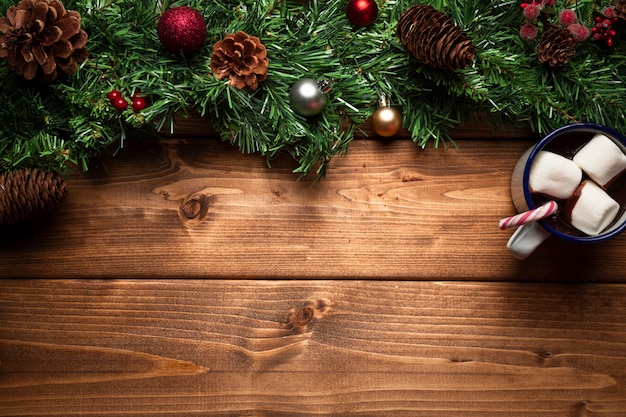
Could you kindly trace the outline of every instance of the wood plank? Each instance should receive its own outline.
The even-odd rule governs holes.
[[[326,178],[316,184],[311,180],[297,181],[292,158],[274,160],[270,169],[259,155],[243,155],[230,144],[214,139],[198,138],[135,142],[107,166],[110,171],[71,176],[69,198],[52,214],[29,224],[0,228],[0,277],[64,277],[73,278],[192,277],[309,279],[314,278],[509,280],[541,280],[624,281],[626,236],[593,246],[571,244],[550,238],[527,261],[514,260],[504,247],[512,232],[498,230],[498,219],[515,213],[509,191],[510,174],[518,157],[533,141],[515,139],[458,141],[461,150],[422,148],[407,140],[356,140],[345,156],[334,159]]]
[[[112,280],[5,280],[0,283],[0,416],[112,416],[116,415],[185,416],[297,416],[560,417],[623,417],[626,407],[626,284],[584,284],[352,281]]]

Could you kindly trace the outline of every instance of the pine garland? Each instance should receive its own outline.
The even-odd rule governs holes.
[[[580,43],[566,66],[554,68],[539,62],[535,44],[519,38],[523,19],[519,2],[486,0],[422,0],[445,13],[471,37],[477,49],[473,65],[449,73],[423,65],[406,52],[396,34],[396,22],[415,1],[379,0],[379,15],[375,23],[366,27],[353,26],[346,17],[346,0],[295,1],[277,0],[156,1],[152,0],[65,0],[65,8],[81,13],[83,29],[90,35],[87,46],[90,56],[73,75],[61,77],[50,86],[24,81],[0,62],[0,171],[29,167],[65,172],[72,165],[88,170],[94,157],[118,152],[128,140],[177,131],[174,115],[185,116],[196,112],[209,119],[222,138],[246,153],[260,153],[270,161],[280,154],[289,153],[297,162],[296,174],[324,176],[331,160],[347,151],[352,140],[375,110],[383,93],[400,110],[412,139],[419,147],[455,145],[448,132],[478,114],[487,115],[496,128],[512,128],[527,124],[541,135],[561,126],[580,121],[602,123],[626,134],[626,124],[622,110],[626,104],[625,47],[619,35],[610,49],[592,40]],[[255,91],[239,90],[212,76],[210,61],[213,43],[238,30],[259,37],[267,49],[269,61],[268,77]],[[155,24],[166,9],[183,5],[198,9],[206,19],[207,37],[201,50],[189,58],[165,52],[160,44]],[[321,115],[308,119],[295,113],[289,103],[289,87],[302,78],[326,79],[332,82],[327,105]],[[130,109],[120,112],[111,106],[107,93],[115,88],[129,95],[139,92],[150,99],[148,107],[138,113]],[[588,1],[567,3],[588,27],[605,4]],[[1,17],[18,0],[0,0]]]

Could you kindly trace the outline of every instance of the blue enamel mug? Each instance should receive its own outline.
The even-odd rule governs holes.
[[[520,213],[537,208],[529,184],[530,172],[536,157],[543,150],[549,150],[556,145],[571,149],[563,151],[563,156],[570,157],[576,152],[578,148],[597,134],[602,134],[611,139],[626,155],[626,138],[613,129],[602,125],[591,123],[578,123],[562,127],[550,133],[522,154],[514,168],[511,179],[511,194],[515,208]],[[622,206],[616,220],[606,229],[596,235],[586,235],[582,233],[573,233],[564,228],[558,227],[554,221],[542,220],[522,225],[516,230],[507,243],[507,247],[513,256],[519,259],[525,259],[535,251],[548,237],[553,236],[570,242],[583,243],[593,243],[602,242],[616,237],[626,229],[626,213],[623,209],[626,202],[620,202]],[[622,187],[626,187],[626,181],[620,181]]]

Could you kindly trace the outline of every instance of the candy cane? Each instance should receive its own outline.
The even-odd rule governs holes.
[[[537,208],[500,220],[499,225],[502,230],[518,226],[539,220],[548,217],[553,214],[558,210],[558,204],[554,201],[549,201],[549,202]]]

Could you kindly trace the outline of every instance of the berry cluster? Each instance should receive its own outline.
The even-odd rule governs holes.
[[[121,112],[128,108],[129,102],[123,95],[119,90],[111,90],[107,95],[113,107],[117,110]],[[147,107],[147,102],[145,98],[139,95],[139,93],[135,93],[131,98],[131,106],[133,111],[137,112],[141,111]]]
[[[520,30],[520,37],[526,41],[532,41],[536,39],[539,33],[537,22],[541,21],[546,29],[550,24],[548,21],[548,14],[545,10],[549,8],[551,12],[554,5],[554,0],[541,0],[540,2],[534,1],[531,3],[521,3],[525,23]],[[572,9],[563,9],[558,14],[558,22],[560,26],[568,29],[572,35],[573,39],[577,42],[582,42],[588,39],[591,33],[586,26],[579,22],[576,12]]]
[[[613,47],[614,39],[617,33],[614,27],[618,23],[619,19],[614,8],[615,7],[606,7],[602,12],[600,16],[596,16],[594,20],[595,22],[595,26],[591,28],[592,38],[597,41],[604,41],[608,47]]]

